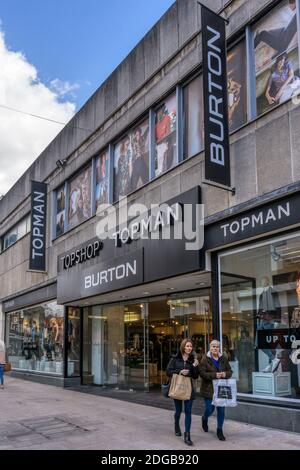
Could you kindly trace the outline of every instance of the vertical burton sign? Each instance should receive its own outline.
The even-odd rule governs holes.
[[[46,235],[47,205],[47,184],[41,182],[31,181],[31,228],[30,245],[29,266],[29,270],[38,271],[45,271],[46,266],[45,257]]]
[[[227,64],[225,19],[215,13],[201,4],[202,30],[203,70],[204,115],[205,129],[205,179],[230,187],[230,167],[229,144],[228,110],[227,103]]]

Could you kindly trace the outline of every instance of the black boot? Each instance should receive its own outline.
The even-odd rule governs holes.
[[[226,439],[223,433],[223,432],[222,428],[218,428],[217,431],[217,436],[220,441],[225,441]]]
[[[193,444],[193,443],[190,438],[190,432],[185,432],[184,435],[184,441],[188,446],[192,446]]]
[[[202,417],[202,427],[204,432],[208,432],[208,421],[203,418],[205,417]]]
[[[182,435],[179,423],[178,421],[175,421],[175,435],[179,437],[182,436]]]

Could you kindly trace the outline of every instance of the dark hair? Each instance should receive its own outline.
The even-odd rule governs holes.
[[[180,351],[182,355],[185,353],[185,347],[187,343],[191,343],[191,344],[193,348],[193,344],[191,339],[187,338],[183,339],[180,345]]]
[[[276,70],[278,63],[284,59],[286,61],[288,57],[288,55],[285,51],[285,53],[280,54],[276,59],[274,66],[274,70]]]

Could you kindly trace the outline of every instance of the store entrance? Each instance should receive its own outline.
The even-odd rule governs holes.
[[[179,350],[181,341],[188,336],[193,342],[199,360],[207,350],[212,330],[210,296],[210,289],[195,295],[171,295],[140,301],[118,303],[109,305],[84,307],[83,312],[83,354],[82,383],[113,387],[117,389],[136,390],[147,390],[154,387],[159,387],[166,379],[166,369],[171,356]]]
[[[172,296],[154,300],[149,302],[149,314],[148,318],[149,332],[149,387],[157,387],[167,380],[166,369],[171,356],[178,352],[182,340],[187,337],[191,338],[193,342],[195,351],[199,361],[206,352],[211,338],[212,329],[210,300],[210,295],[202,293],[202,296],[192,297],[188,296],[184,297]]]

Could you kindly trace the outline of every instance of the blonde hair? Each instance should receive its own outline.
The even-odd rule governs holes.
[[[188,338],[186,338],[181,342],[180,347],[180,351],[182,355],[185,353],[185,347],[187,343],[191,343],[191,344],[193,348],[193,344],[192,341]]]

